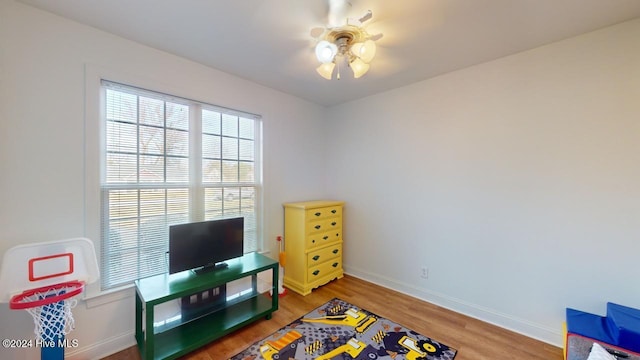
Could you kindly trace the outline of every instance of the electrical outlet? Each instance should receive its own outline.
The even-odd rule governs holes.
[[[421,273],[420,274],[421,278],[426,279],[428,279],[429,275],[429,269],[427,267],[423,266],[421,269]]]

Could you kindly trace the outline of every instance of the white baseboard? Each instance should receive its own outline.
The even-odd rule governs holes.
[[[135,338],[135,333],[132,329],[132,331],[120,334],[96,343],[86,347],[79,348],[73,351],[65,351],[65,359],[72,360],[101,359],[105,357],[128,348],[132,346],[136,345]]]
[[[504,328],[558,347],[562,347],[563,341],[563,335],[560,329],[554,329],[522,319],[511,316],[497,311],[424,289],[411,284],[405,283],[380,275],[349,266],[345,266],[344,270],[346,274],[383,286],[388,288],[417,298],[488,323]]]

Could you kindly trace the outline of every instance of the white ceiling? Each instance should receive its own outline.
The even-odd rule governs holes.
[[[20,1],[140,43],[175,54],[280,91],[298,96],[322,105],[329,106],[388,90],[476,64],[519,52],[604,27],[640,16],[640,0],[351,0],[350,17],[359,17],[367,10],[373,10],[373,18],[364,24],[370,34],[382,33],[383,37],[377,42],[378,50],[369,72],[361,79],[353,79],[349,71],[343,71],[342,80],[324,80],[315,71],[317,64],[313,50],[314,43],[309,34],[311,28],[327,24],[328,0],[20,0]]]

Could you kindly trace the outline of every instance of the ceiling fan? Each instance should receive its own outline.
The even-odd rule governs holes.
[[[351,5],[347,0],[329,0],[328,26],[312,28],[310,32],[311,37],[316,39],[315,52],[316,57],[321,64],[316,69],[319,75],[328,80],[332,80],[334,71],[337,67],[336,79],[340,80],[340,66],[347,66],[352,70],[355,78],[359,78],[369,71],[370,63],[374,58],[376,51],[375,41],[382,37],[382,34],[373,36],[364,29],[363,24],[373,17],[371,10],[366,11],[360,18],[354,19],[346,16]]]

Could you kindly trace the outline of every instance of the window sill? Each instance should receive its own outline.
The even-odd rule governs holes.
[[[113,289],[99,292],[92,294],[89,292],[84,298],[87,308],[92,308],[104,305],[110,303],[126,299],[135,295],[135,287],[133,283],[128,285]]]

